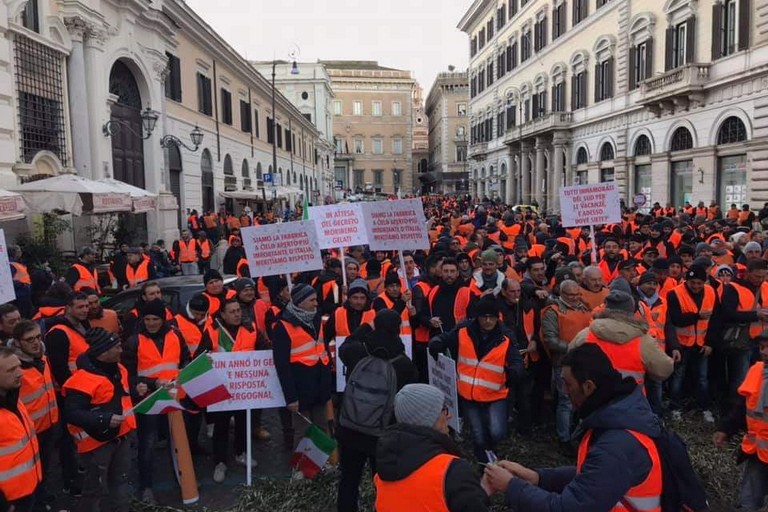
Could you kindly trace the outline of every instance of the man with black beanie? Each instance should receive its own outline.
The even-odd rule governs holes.
[[[224,284],[222,274],[214,269],[210,269],[204,274],[203,281],[205,288],[203,295],[209,300],[209,306],[208,315],[212,318],[218,313],[222,303],[227,299],[234,297],[237,293],[233,290],[224,288]]]

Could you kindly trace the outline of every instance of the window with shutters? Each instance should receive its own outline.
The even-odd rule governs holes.
[[[21,14],[21,25],[34,32],[40,33],[40,10],[38,4],[38,0],[28,0]]]
[[[494,18],[491,18],[487,23],[486,27],[487,33],[487,38],[489,42],[494,36],[494,31],[495,27],[494,22]]]
[[[689,130],[685,127],[677,128],[673,134],[670,145],[670,151],[681,151],[688,150],[693,148],[693,143],[692,136]]]
[[[547,42],[547,15],[540,15],[538,20],[534,26],[534,48],[537,53],[546,46]]]
[[[573,12],[572,17],[573,21],[572,25],[574,26],[584,20],[588,15],[588,4],[589,0],[573,0]]]
[[[373,170],[374,180],[374,184],[379,190],[383,185],[383,170]]]
[[[730,144],[747,141],[747,132],[744,124],[738,117],[732,116],[726,119],[722,124],[718,132],[717,145]]]
[[[487,66],[487,85],[490,86],[494,83],[494,77],[495,79],[494,70],[494,64],[492,59],[488,61]]]
[[[198,110],[201,113],[210,116],[213,114],[212,101],[212,96],[211,79],[201,73],[197,73]]]
[[[638,84],[648,77],[647,70],[648,72],[648,42],[643,42],[634,47],[634,60],[632,72],[634,79],[633,89]]]
[[[721,2],[716,2],[713,6],[712,56],[713,60],[736,53],[749,47],[751,19],[751,0],[725,0]]]
[[[250,113],[250,104],[246,101],[240,100],[240,109],[241,131],[250,133],[252,130],[252,119]]]
[[[508,130],[516,126],[516,116],[517,108],[515,104],[511,98],[507,101],[506,112],[506,129]]]
[[[496,60],[496,64],[498,71],[498,78],[501,79],[506,73],[506,51],[502,49],[497,56]]]
[[[471,58],[475,56],[478,50],[478,41],[477,36],[474,36],[471,41],[470,48],[470,52]]]
[[[605,100],[613,97],[613,84],[614,80],[613,63],[613,58],[611,57],[600,62],[596,65],[595,72],[595,101],[597,102]]]
[[[671,47],[666,50],[670,52],[668,56],[670,69],[674,69],[682,66],[687,63],[687,55],[688,33],[689,28],[688,21],[686,21],[673,26],[668,37]]]
[[[230,92],[223,88],[220,89],[221,101],[221,106],[222,110],[221,117],[222,122],[229,125],[233,125],[232,98]]]
[[[552,112],[565,112],[566,108],[565,103],[565,96],[566,92],[565,87],[565,83],[564,79],[553,86],[552,91]]]
[[[364,146],[363,139],[361,138],[355,138],[354,141],[354,150],[355,154],[363,154],[364,152]]]
[[[517,67],[517,52],[518,46],[516,40],[511,40],[508,46],[506,51],[507,69],[509,72]]]
[[[497,137],[503,137],[505,133],[505,119],[504,121],[505,114],[504,110],[500,108],[500,110],[497,114],[496,118],[497,132]]]
[[[165,96],[173,101],[182,102],[181,76],[180,59],[170,53],[166,53],[168,60],[168,73],[165,80]]]
[[[486,35],[485,28],[482,28],[479,33],[478,38],[479,38],[478,43],[478,49],[481,50],[484,48],[486,41]]]
[[[601,162],[614,160],[614,155],[615,155],[613,146],[608,141],[602,145],[600,153],[600,160]]]
[[[284,147],[283,146],[283,139],[282,126],[278,123],[276,123],[276,127],[275,130],[277,137],[277,146],[280,148]]]
[[[552,16],[553,20],[552,37],[553,41],[558,38],[565,33],[566,27],[566,7],[565,0],[558,5],[554,6]]]
[[[521,55],[520,59],[521,63],[526,61],[530,58],[531,54],[531,36],[530,27],[521,35]]]
[[[379,155],[383,154],[383,141],[381,137],[374,137],[373,139],[373,143],[372,150],[373,154]]]
[[[571,109],[576,110],[587,107],[587,75],[586,71],[581,71],[573,76],[572,81],[572,100]]]
[[[518,10],[518,0],[509,0],[508,3],[509,18],[511,19],[517,14]]]
[[[497,10],[497,30],[501,30],[506,23],[507,20],[506,15],[506,4],[502,4]]]
[[[272,118],[268,116],[266,120],[267,122],[267,142],[270,144],[274,144],[275,134],[274,126],[274,122]]]
[[[286,143],[285,147],[286,151],[290,152],[294,152],[295,142],[295,138],[292,134],[291,130],[290,130],[286,128],[284,131],[285,135],[285,139]]]

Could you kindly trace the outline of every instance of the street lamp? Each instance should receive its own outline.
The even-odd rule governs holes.
[[[173,135],[164,135],[160,141],[161,148],[169,148],[173,146],[179,147],[183,147],[192,152],[196,152],[201,144],[205,134],[200,130],[198,126],[195,127],[190,134],[190,138],[194,147],[187,146],[180,138]]]
[[[272,147],[273,173],[276,173],[278,168],[277,163],[277,139],[276,106],[276,84],[275,86],[277,60],[273,57],[272,67],[271,84],[272,122]],[[300,48],[294,44],[288,54],[289,57],[292,62],[291,71],[292,75],[299,75],[299,70],[297,62],[300,54]],[[274,191],[276,196],[276,188]]]
[[[158,114],[147,106],[141,113],[142,127],[142,134],[136,133],[128,124],[121,120],[115,119],[111,119],[102,126],[102,131],[105,137],[110,137],[116,135],[121,128],[125,128],[131,133],[145,140],[150,137],[155,127],[159,117]]]

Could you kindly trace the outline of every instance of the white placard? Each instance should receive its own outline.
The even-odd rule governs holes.
[[[9,260],[5,238],[3,229],[0,229],[0,304],[8,303],[15,300],[16,298]]]
[[[363,205],[369,247],[372,251],[381,250],[428,250],[430,246],[422,202],[419,198],[402,200],[370,202]]]
[[[285,400],[274,363],[272,350],[261,350],[257,351],[231,352],[215,352],[210,354],[215,369],[225,372],[227,385],[231,399],[207,407],[208,412],[274,408],[286,406]]]
[[[242,238],[250,270],[251,277],[276,275],[317,270],[323,269],[323,264],[314,221],[299,221],[241,228]]]
[[[365,225],[362,205],[353,203],[309,207],[309,218],[315,222],[318,236],[318,242],[321,249],[345,247],[356,245],[365,245],[369,242]]]
[[[347,368],[344,364],[339,356],[340,348],[347,336],[337,336],[335,345],[336,347],[335,354],[336,362],[335,360],[336,376],[336,392],[344,392],[346,387],[346,382]]]
[[[565,187],[560,189],[560,203],[563,227],[576,227],[617,223],[621,222],[621,210],[618,187],[615,182]]]
[[[461,432],[460,428],[458,408],[457,377],[455,361],[440,353],[436,362],[431,355],[427,355],[429,383],[442,391],[445,396],[445,405],[450,409],[451,418],[448,425],[457,432]]]

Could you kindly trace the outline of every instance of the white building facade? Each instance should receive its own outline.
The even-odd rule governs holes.
[[[684,201],[759,206],[768,199],[768,125],[764,119],[768,101],[768,21],[768,0],[670,0],[655,2],[639,0],[475,0],[458,26],[470,37],[470,191],[480,197],[498,197],[514,204],[536,204],[551,211],[559,211],[558,189],[565,185],[617,181],[627,204],[636,193],[643,193],[648,203],[683,205]]]

